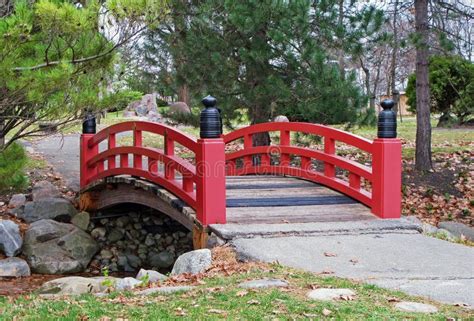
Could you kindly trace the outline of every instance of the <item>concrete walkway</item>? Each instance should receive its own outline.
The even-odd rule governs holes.
[[[234,245],[239,255],[244,258],[272,262],[277,261],[282,264],[324,274],[360,280],[391,289],[401,290],[410,294],[419,295],[448,303],[464,303],[474,308],[474,248],[448,242],[419,234],[419,226],[404,220],[376,220],[371,222],[315,223],[301,224],[243,225],[231,224],[212,227],[217,234]],[[31,144],[33,148],[44,155],[46,159],[65,179],[68,185],[78,191],[79,183],[79,135],[51,136]]]

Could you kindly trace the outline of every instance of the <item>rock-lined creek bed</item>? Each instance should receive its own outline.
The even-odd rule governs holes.
[[[86,272],[97,270],[107,269],[112,272],[120,271],[133,272],[141,268],[154,269],[164,273],[169,272],[175,261],[182,254],[192,250],[192,233],[179,223],[160,213],[143,207],[132,207],[126,206],[122,209],[117,208],[99,213],[90,219],[87,230],[99,246],[101,250],[94,256]]]

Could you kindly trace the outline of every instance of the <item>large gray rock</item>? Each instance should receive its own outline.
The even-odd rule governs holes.
[[[10,258],[9,258],[2,260],[0,260],[0,277],[15,277],[28,276],[31,274],[30,269],[27,263],[22,259],[14,257]]]
[[[171,274],[174,275],[178,274],[185,273],[197,274],[205,271],[211,266],[212,262],[212,257],[210,249],[200,249],[183,254],[179,256],[174,265]]]
[[[467,240],[474,241],[474,228],[468,226],[464,224],[456,222],[442,222],[437,226],[441,229],[444,229],[448,231],[453,235],[459,238],[463,235]]]
[[[26,196],[23,194],[14,194],[11,198],[8,205],[11,208],[17,208],[25,205],[26,201]]]
[[[169,113],[174,114],[178,113],[189,114],[191,113],[191,110],[188,105],[184,102],[173,102],[175,103],[171,103],[169,107]]]
[[[69,277],[60,278],[46,282],[36,291],[40,294],[72,295],[78,295],[86,293],[97,293],[106,291],[111,285],[115,285],[116,281],[115,278],[106,278],[110,280],[106,280],[104,277],[92,278],[80,277],[76,276]]]
[[[35,201],[46,198],[56,198],[60,197],[60,194],[58,189],[52,184],[48,181],[38,181],[33,187],[32,191],[32,195],[33,201]]]
[[[77,211],[69,201],[65,199],[61,198],[43,198],[36,201],[31,202],[27,202],[22,213],[19,213],[18,216],[24,220],[29,223],[44,219],[52,219],[63,222],[71,222],[72,217],[76,215]]]
[[[17,255],[20,251],[23,242],[20,233],[18,225],[12,221],[8,220],[0,220],[0,251],[4,253],[6,256],[11,257]]]
[[[61,223],[51,220],[40,220],[31,224],[25,235],[23,251],[33,272],[45,274],[58,274],[73,273],[82,271],[86,268],[94,254],[98,251],[99,248],[96,242],[85,232],[70,224]]]

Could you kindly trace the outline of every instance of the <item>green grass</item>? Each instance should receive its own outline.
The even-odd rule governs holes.
[[[474,130],[466,128],[436,128],[437,119],[433,117],[431,121],[432,129],[432,150],[433,154],[440,153],[450,153],[471,148],[467,144],[474,142]],[[416,127],[416,117],[405,117],[402,122],[398,121],[397,126],[398,138],[402,139],[405,143],[403,147],[403,156],[406,158],[410,158],[414,157],[415,153]],[[361,127],[359,128],[354,128],[349,130],[353,133],[370,139],[375,139],[378,130],[374,127]]]
[[[438,313],[429,315],[397,311],[394,307],[395,301],[404,300],[428,302],[422,299],[411,297],[400,292],[385,290],[373,285],[362,284],[332,277],[322,277],[311,273],[297,271],[274,264],[271,271],[255,270],[251,272],[225,277],[220,276],[202,279],[204,283],[191,292],[142,297],[127,293],[123,294],[113,293],[104,298],[100,298],[90,295],[60,299],[44,299],[33,295],[20,297],[15,299],[0,298],[0,319],[5,320],[17,319],[22,320],[112,320],[120,318],[132,320],[168,320],[172,319],[203,320],[232,319],[253,320],[274,319],[279,320],[302,319],[316,319],[329,318],[339,320],[385,320],[390,319],[445,320],[449,318],[462,318],[467,319],[472,316],[469,311],[460,307],[427,302],[436,305],[439,309]],[[320,302],[307,299],[305,295],[310,289],[319,287],[352,288],[357,294],[353,300],[330,302]],[[290,284],[289,289],[273,289],[243,290],[237,286],[240,281],[262,277],[285,278]],[[331,311],[328,317],[323,315],[323,309]]]

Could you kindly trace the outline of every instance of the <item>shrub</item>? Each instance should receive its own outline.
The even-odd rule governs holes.
[[[16,143],[14,143],[6,149],[0,153],[0,191],[11,190],[17,190],[25,187],[28,181],[27,177],[25,175],[24,170],[27,160],[27,156],[22,146]]]
[[[468,122],[474,113],[474,63],[458,57],[434,56],[430,58],[429,67],[429,78],[431,107],[431,111],[437,113],[441,114],[439,121],[438,126],[446,126],[456,122],[463,124]],[[409,78],[408,85],[406,91],[411,111],[416,112],[416,78],[414,73]]]

